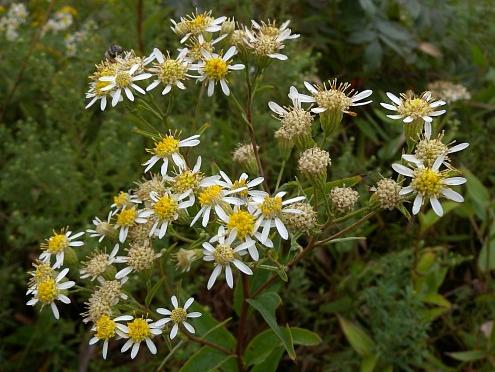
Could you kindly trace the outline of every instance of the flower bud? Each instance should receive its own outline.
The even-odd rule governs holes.
[[[313,147],[304,151],[301,155],[298,161],[298,170],[301,174],[309,179],[313,182],[321,186],[325,184],[327,176],[327,167],[331,164],[331,160],[328,152],[317,147]]]
[[[371,189],[374,191],[372,198],[378,201],[381,208],[391,210],[397,207],[400,204],[402,197],[398,194],[401,189],[400,185],[395,181],[389,178],[379,180],[375,187]]]
[[[308,234],[313,231],[317,228],[317,213],[309,203],[305,202],[294,203],[291,207],[292,209],[296,209],[302,212],[298,214],[288,213],[283,214],[284,222],[291,231],[296,232],[300,232]]]
[[[233,160],[244,168],[251,174],[258,174],[258,168],[256,158],[252,144],[239,144],[237,148],[233,153]]]
[[[341,213],[345,213],[350,211],[354,209],[355,205],[358,200],[359,196],[358,192],[349,187],[336,187],[331,190],[330,195],[330,199],[333,207],[337,212]]]

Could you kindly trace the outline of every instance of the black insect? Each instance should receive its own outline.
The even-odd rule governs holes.
[[[123,48],[119,45],[115,44],[113,44],[106,50],[104,55],[106,59],[110,61],[114,61],[116,57],[120,56],[123,52]]]

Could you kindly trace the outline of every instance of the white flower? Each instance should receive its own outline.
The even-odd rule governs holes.
[[[62,266],[64,262],[65,251],[70,247],[78,247],[84,245],[83,241],[74,240],[80,237],[85,233],[81,232],[74,234],[66,229],[63,229],[58,233],[54,231],[54,234],[43,243],[41,245],[41,249],[45,251],[39,256],[40,260],[46,262],[50,262],[52,255],[55,255],[55,263],[52,268],[58,268]]]
[[[425,167],[423,163],[417,159],[414,170],[401,164],[395,163],[391,166],[396,172],[412,179],[411,183],[407,187],[403,187],[398,195],[406,195],[410,193],[416,194],[413,204],[412,213],[417,214],[420,210],[425,200],[429,201],[435,213],[439,216],[443,216],[443,209],[438,199],[442,196],[448,199],[458,202],[464,202],[464,197],[447,186],[460,185],[465,183],[466,179],[462,177],[447,177],[448,170],[440,171],[440,168],[444,161],[444,156],[440,155],[435,161],[431,167]]]
[[[410,154],[405,154],[401,157],[409,162],[416,163],[420,160],[426,167],[431,166],[440,155],[444,155],[444,162],[446,165],[449,161],[448,155],[466,149],[469,145],[469,143],[463,143],[455,144],[455,141],[445,145],[442,140],[444,134],[440,133],[436,138],[431,139],[431,133],[425,131],[424,138],[420,138],[419,142],[416,145],[414,155]]]
[[[119,240],[122,244],[126,240],[128,233],[130,227],[134,226],[138,223],[147,223],[146,217],[149,217],[149,212],[145,210],[138,211],[135,206],[128,208],[123,208],[120,212],[116,214],[116,219],[115,228],[119,230]]]
[[[341,83],[337,84],[337,79],[330,80],[328,88],[326,84],[320,85],[314,85],[306,81],[303,83],[312,96],[301,94],[297,94],[301,102],[316,103],[316,107],[311,108],[312,113],[322,113],[328,110],[332,110],[340,111],[347,114],[353,114],[350,110],[351,107],[359,106],[368,104],[372,102],[372,100],[361,102],[362,100],[371,96],[373,90],[365,90],[361,92],[352,90],[345,92],[352,86],[348,83]]]
[[[117,335],[124,338],[126,329],[123,325],[117,322],[132,320],[132,316],[125,315],[117,317],[112,319],[107,315],[102,315],[95,323],[91,330],[95,332],[93,337],[89,341],[89,345],[95,345],[99,340],[103,341],[102,354],[103,358],[106,359],[108,351],[108,346],[109,340]]]
[[[260,232],[256,231],[256,218],[251,211],[241,209],[239,206],[234,206],[233,210],[224,221],[226,229],[224,232],[224,237],[232,231],[236,231],[236,238],[249,243],[254,242],[253,237],[265,246],[269,248],[273,248],[273,242],[268,238],[263,240]],[[251,244],[247,249],[252,259],[256,261],[259,259],[259,253],[255,244]],[[211,239],[210,242],[214,242],[218,241],[219,236],[218,234]]]
[[[86,99],[90,100],[84,109],[87,109],[100,100],[100,108],[102,112],[106,109],[108,101],[108,96],[113,98],[116,93],[112,91],[110,92],[102,89],[108,85],[102,87],[96,82],[91,82],[88,91],[85,95]],[[103,82],[98,82],[101,83]]]
[[[71,301],[62,291],[69,289],[75,285],[75,281],[67,281],[61,282],[63,278],[67,275],[70,269],[65,268],[55,278],[51,277],[48,277],[36,284],[36,288],[32,292],[33,298],[27,302],[27,305],[33,306],[39,302],[41,302],[42,306],[49,304],[55,318],[59,320],[59,311],[54,300],[58,300],[68,305]]]
[[[245,33],[246,37],[245,41],[248,47],[252,48],[256,55],[269,57],[275,59],[282,60],[286,60],[289,58],[280,52],[285,46],[283,42],[290,39],[298,38],[300,35],[291,33],[291,29],[287,28],[290,22],[291,21],[287,21],[282,24],[280,28],[273,23],[269,23],[267,24],[263,22],[260,24],[253,20],[252,23],[253,30],[245,29]]]
[[[108,267],[114,263],[119,249],[119,245],[117,242],[111,252],[110,255],[106,253],[95,251],[84,264],[84,268],[80,270],[80,278],[82,279],[91,278],[91,280],[94,280],[104,273]]]
[[[260,226],[264,226],[261,233],[261,242],[265,242],[268,238],[271,228],[275,226],[282,239],[288,239],[288,232],[282,220],[282,215],[285,213],[301,214],[301,210],[284,207],[291,204],[304,200],[305,196],[300,196],[283,201],[282,199],[286,194],[286,192],[280,192],[272,197],[267,192],[260,191],[252,197],[252,201],[248,207],[249,210],[253,212],[257,219],[255,226],[256,231]]]
[[[189,15],[185,17],[181,17],[179,22],[174,21],[176,20],[171,19],[172,25],[173,23],[172,29],[173,31],[183,37],[180,41],[180,43],[184,43],[190,36],[202,34],[207,32],[212,33],[217,32],[221,30],[221,24],[228,18],[225,16],[215,18],[211,16],[211,11],[210,11],[199,14],[195,14]]]
[[[231,288],[233,288],[233,273],[230,265],[232,264],[242,272],[248,275],[253,275],[252,271],[248,266],[238,259],[238,255],[242,255],[246,249],[255,244],[255,241],[246,242],[239,244],[235,249],[232,245],[236,237],[237,231],[232,229],[225,239],[225,231],[223,226],[220,226],[217,236],[211,240],[218,242],[215,247],[209,242],[204,242],[203,247],[204,261],[213,261],[215,266],[207,284],[207,290],[211,289],[220,273],[221,273],[224,268],[227,285]]]
[[[400,94],[400,98],[388,91],[386,94],[393,104],[385,103],[380,103],[382,107],[392,111],[396,111],[398,113],[387,115],[387,117],[396,120],[401,120],[407,124],[419,119],[422,119],[425,123],[425,133],[429,133],[431,136],[431,123],[434,117],[444,114],[447,110],[435,110],[437,107],[445,105],[447,102],[440,100],[434,100],[432,97],[431,92],[427,91],[418,97],[410,92]]]
[[[161,167],[161,174],[165,177],[167,173],[170,158],[179,168],[184,168],[186,164],[184,159],[180,153],[180,148],[185,147],[192,147],[197,146],[200,142],[199,135],[194,135],[185,139],[181,140],[170,134],[164,136],[154,142],[154,149],[147,149],[147,151],[154,155],[142,165],[146,166],[144,173],[148,172],[159,160],[163,160],[163,163]]]
[[[194,334],[195,330],[193,326],[185,320],[189,318],[197,318],[203,315],[199,312],[192,312],[188,313],[187,310],[192,304],[194,302],[194,298],[189,298],[185,303],[183,307],[179,307],[179,304],[176,296],[172,296],[171,301],[174,308],[173,310],[169,310],[164,308],[157,308],[157,313],[167,316],[153,323],[157,326],[162,327],[166,324],[172,321],[174,324],[170,332],[170,340],[174,339],[178,332],[180,324],[185,327],[188,332]]]
[[[105,237],[109,234],[115,230],[110,223],[112,217],[115,212],[114,211],[110,211],[107,217],[107,221],[102,221],[99,217],[95,217],[92,222],[95,227],[94,229],[87,229],[85,233],[88,233],[90,237],[95,237],[99,238],[97,242],[101,243]]]
[[[242,64],[237,64],[231,65],[229,60],[237,53],[235,46],[231,46],[223,56],[221,56],[215,53],[212,54],[204,50],[203,53],[204,60],[194,66],[200,75],[198,81],[203,82],[207,82],[208,86],[207,92],[208,96],[213,96],[215,85],[219,81],[223,92],[226,96],[230,94],[230,90],[227,84],[227,76],[231,70],[242,70],[245,66]]]
[[[118,326],[121,333],[122,331],[121,337],[128,339],[123,346],[121,350],[123,353],[130,349],[131,349],[131,358],[134,359],[139,350],[141,342],[145,341],[145,342],[149,350],[152,354],[157,354],[157,349],[152,340],[153,337],[162,333],[161,329],[153,323],[151,319],[139,318],[135,318],[129,315],[120,317],[123,320],[128,320],[127,325]]]
[[[214,46],[228,36],[228,34],[224,34],[213,40],[206,41],[202,34],[201,34],[196,37],[190,38],[187,44],[187,54],[186,58],[191,62],[199,61],[203,59],[203,51],[211,52],[214,51]]]
[[[222,181],[217,181],[217,183],[200,189],[198,193],[198,198],[201,208],[193,219],[190,226],[194,225],[198,219],[202,216],[202,226],[206,227],[209,221],[211,212],[213,209],[219,218],[223,220],[227,219],[227,214],[225,210],[229,204],[234,205],[241,205],[245,202],[237,197],[229,196],[247,189],[241,186],[237,189],[231,190],[225,190],[220,183]]]
[[[141,200],[135,195],[131,193],[127,193],[122,191],[119,194],[113,197],[113,203],[110,207],[115,209],[111,212],[113,217],[118,211],[120,211],[125,208],[129,208],[141,203]]]
[[[232,191],[245,201],[247,201],[247,198],[252,195],[252,188],[258,186],[264,181],[264,177],[258,177],[248,182],[248,176],[246,173],[242,173],[238,180],[232,181],[224,172],[220,170],[220,174],[223,180],[219,180],[219,184],[228,190]]]
[[[190,62],[185,58],[188,53],[188,49],[185,48],[180,51],[176,59],[171,58],[168,54],[167,58],[159,49],[155,48],[150,57],[157,60],[148,71],[154,74],[155,79],[146,89],[147,92],[153,89],[161,83],[165,86],[162,92],[162,96],[170,92],[173,86],[175,86],[184,91],[186,88],[183,81],[192,76],[187,73],[190,68]]]
[[[108,82],[108,85],[101,89],[103,91],[108,91],[115,90],[112,100],[112,106],[115,106],[119,101],[122,94],[122,90],[124,90],[125,94],[130,101],[134,101],[134,96],[131,89],[132,88],[142,94],[145,94],[145,91],[134,82],[147,79],[153,75],[149,73],[142,73],[138,75],[135,75],[139,68],[139,64],[134,64],[129,70],[125,71],[117,70],[113,76],[102,76],[99,80],[103,82]]]
[[[182,201],[189,196],[189,193],[175,194],[168,192],[159,195],[154,192],[150,192],[151,204],[147,210],[150,214],[146,217],[155,221],[154,222],[149,233],[150,238],[156,231],[156,235],[161,239],[165,236],[169,224],[178,219],[180,209],[186,209],[194,204],[193,200]]]
[[[194,192],[201,188],[217,185],[220,178],[221,177],[217,175],[206,177],[204,177],[200,171],[202,159],[199,155],[193,169],[191,171],[186,164],[183,168],[179,167],[179,172],[172,177],[168,176],[164,176],[164,179],[171,184],[171,191],[179,194],[186,193],[190,196],[191,200],[195,201]]]

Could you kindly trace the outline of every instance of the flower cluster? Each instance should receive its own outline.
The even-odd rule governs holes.
[[[22,3],[12,3],[9,8],[5,16],[0,19],[0,32],[5,32],[5,38],[9,41],[15,41],[19,38],[18,30],[19,26],[25,23],[29,14],[24,4]]]
[[[69,6],[66,6],[54,13],[53,17],[52,17],[47,21],[42,30],[43,34],[50,32],[56,33],[68,29],[73,23],[73,17],[76,13],[75,9]]]
[[[456,84],[452,82],[448,81],[439,80],[428,84],[428,90],[431,91],[432,95],[449,103],[452,103],[458,101],[467,100],[471,100],[471,95],[467,88],[461,84]]]

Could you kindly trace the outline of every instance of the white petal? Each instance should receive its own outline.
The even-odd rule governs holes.
[[[388,98],[396,104],[399,105],[402,103],[402,100],[395,95],[390,92],[387,92],[386,94]]]
[[[408,187],[404,187],[399,191],[399,195],[405,195],[411,193],[413,191],[413,187],[411,186],[406,186]]]
[[[56,320],[57,319],[58,321],[59,317],[59,312],[57,307],[55,303],[53,302],[50,304],[51,308],[51,309]]]
[[[171,340],[174,339],[178,332],[178,324],[174,324],[174,325],[171,330],[170,334],[170,338]]]
[[[207,284],[207,288],[209,291],[214,284],[217,278],[221,271],[222,267],[223,266],[217,265],[212,272],[212,274],[211,274]]]
[[[245,264],[241,261],[237,259],[235,259],[234,261],[233,259],[233,264],[242,272],[248,275],[252,275],[253,273],[251,269]]]
[[[150,338],[146,338],[145,341],[147,346],[149,350],[152,354],[156,354],[157,353],[157,349],[155,345],[151,339]]]
[[[232,270],[230,266],[231,265],[226,265],[225,268],[225,274],[227,285],[231,288],[233,288],[233,277]]]
[[[463,184],[467,182],[466,178],[462,177],[451,177],[449,178],[445,178],[447,179],[443,180],[443,184],[448,185],[459,185]]]
[[[282,221],[278,218],[275,218],[275,224],[278,231],[283,240],[287,240],[288,238],[288,232]]]
[[[138,353],[139,351],[140,346],[140,342],[135,342],[133,346],[131,352],[131,359],[134,359]]]
[[[397,107],[393,106],[393,105],[386,103],[380,103],[381,106],[389,110],[396,111],[397,111]]]
[[[463,202],[464,200],[463,196],[455,191],[449,188],[444,188],[441,192],[443,196],[444,196],[448,199],[458,202]]]
[[[185,303],[183,308],[185,309],[183,310],[186,310],[191,306],[194,301],[194,297],[193,299],[192,297],[188,299]]]
[[[183,325],[187,330],[188,331],[193,334],[195,333],[195,330],[193,326],[187,322],[185,321],[182,322]]]
[[[430,203],[435,213],[439,216],[443,216],[443,209],[440,203],[437,198],[431,197],[430,198]]]
[[[190,318],[196,318],[201,316],[202,314],[199,312],[192,312],[188,314],[187,317]]]
[[[448,153],[452,153],[460,151],[468,147],[469,145],[469,143],[460,143],[450,148],[447,152]]]
[[[171,297],[171,301],[174,307],[174,308],[178,308],[179,306],[177,297],[175,295]]]
[[[397,173],[410,177],[412,177],[414,173],[413,174],[413,170],[403,165],[398,163],[394,163],[393,165],[392,163],[392,167]]]
[[[220,82],[221,87],[224,94],[228,96],[229,94],[230,96],[230,90],[225,80],[226,79],[221,79]]]
[[[412,214],[418,214],[419,211],[421,207],[423,200],[423,195],[418,193],[415,198],[414,200],[412,212],[414,213]]]

